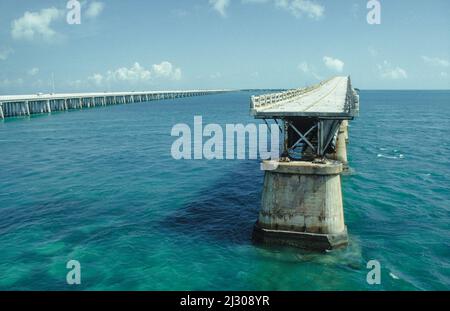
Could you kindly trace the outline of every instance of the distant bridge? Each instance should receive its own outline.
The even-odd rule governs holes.
[[[209,95],[233,91],[222,89],[220,90],[197,90],[175,91],[132,92],[94,93],[47,94],[23,95],[0,96],[0,120],[8,117],[29,116],[35,114],[50,113],[54,111],[62,111],[94,107],[141,102],[188,97]]]

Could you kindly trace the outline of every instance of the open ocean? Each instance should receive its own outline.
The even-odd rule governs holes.
[[[258,161],[220,160],[174,161],[169,153],[175,138],[170,136],[172,126],[178,123],[193,124],[194,115],[203,115],[203,123],[249,123],[254,121],[249,115],[249,98],[252,93],[244,92],[95,108],[23,118],[8,119],[0,123],[0,290],[450,290],[450,91],[361,91],[360,117],[350,123],[348,152],[351,172],[343,177],[344,210],[351,243],[348,248],[321,254],[287,248],[255,246],[251,241],[251,233],[258,214],[263,178]],[[81,262],[81,286],[66,285],[66,263],[72,258]],[[366,281],[368,260],[378,260],[382,267],[381,285],[369,285]]]

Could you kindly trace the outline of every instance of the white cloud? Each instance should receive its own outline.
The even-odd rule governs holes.
[[[31,85],[32,85],[33,88],[37,88],[41,89],[48,86],[51,86],[52,83],[45,82],[41,79],[37,79],[39,80],[34,80]]]
[[[323,56],[323,61],[326,66],[327,67],[332,70],[339,72],[342,72],[344,67],[344,62],[336,58],[328,57],[330,56],[325,56],[324,58]]]
[[[320,75],[315,72],[312,72],[313,77],[318,80],[323,80],[324,78]]]
[[[6,47],[0,47],[0,60],[6,60],[9,56],[10,55],[14,52],[12,48]]]
[[[382,64],[378,64],[377,66],[380,73],[381,78],[394,80],[407,79],[408,77],[406,70],[403,69],[397,66],[392,66],[389,62],[385,60]]]
[[[299,18],[305,15],[310,18],[315,19],[320,19],[324,15],[325,7],[313,1],[307,0],[274,0],[276,7],[282,8],[282,9],[286,10],[296,17]]]
[[[73,88],[80,89],[85,88],[87,87],[86,83],[81,80],[77,80],[73,81],[68,81],[68,86],[72,87]]]
[[[129,68],[124,67],[118,68],[120,69],[112,70],[108,71],[107,76],[107,80],[125,81],[129,81],[133,82],[149,80],[151,76],[151,72],[143,67],[136,61],[133,66]]]
[[[12,27],[11,34],[14,39],[18,40],[23,39],[28,40],[32,40],[37,38],[41,38],[45,40],[50,40],[56,37],[57,32],[51,28],[52,22],[63,16],[63,12],[53,7],[51,8],[43,9],[38,12],[25,12],[23,16],[13,21],[11,25]]]
[[[308,73],[309,71],[309,66],[307,62],[303,62],[298,65],[298,69],[304,73]]]
[[[217,72],[210,75],[211,80],[212,79],[218,79],[222,77],[222,74],[219,72]]]
[[[435,57],[422,56],[423,61],[428,64],[435,66],[446,67],[450,67],[450,61],[448,60]]]
[[[103,75],[96,73],[98,74],[91,75],[93,76],[88,77],[88,81],[90,81],[97,85],[101,85],[104,79]]]
[[[440,75],[441,77],[446,78],[448,77],[448,73],[446,72],[441,72]]]
[[[209,0],[210,5],[212,5],[213,9],[219,13],[222,17],[226,17],[226,11],[228,7],[230,4],[230,0]]]
[[[91,3],[90,3],[86,11],[86,16],[90,18],[94,18],[101,14],[105,6],[103,2],[95,1]]]
[[[37,75],[39,72],[40,71],[39,68],[35,67],[33,68],[28,71],[28,75],[33,76]]]
[[[19,79],[12,79],[14,80],[6,79],[0,80],[0,87],[10,87],[19,86],[23,85],[24,81],[22,78],[17,78]]]
[[[167,61],[164,61],[159,64],[156,64],[152,66],[153,72],[156,77],[161,77],[170,79],[175,80],[180,80],[181,78],[181,69],[179,68],[175,68],[171,63]]]
[[[371,56],[375,57],[378,56],[379,53],[378,50],[371,46],[368,47],[368,52],[369,52]]]
[[[323,78],[318,74],[317,74],[315,66],[311,65],[310,66],[307,62],[303,62],[299,64],[297,68],[306,75],[310,75],[316,79],[319,80],[323,80]]]
[[[181,69],[174,67],[169,61],[164,61],[159,64],[152,65],[151,68],[146,68],[137,62],[136,62],[130,67],[121,67],[117,69],[107,71],[105,74],[96,73],[88,77],[87,82],[99,86],[103,85],[107,82],[121,82],[138,83],[147,82],[158,79],[180,80],[182,75]],[[77,83],[73,83],[73,86],[79,86],[82,84],[78,80]]]

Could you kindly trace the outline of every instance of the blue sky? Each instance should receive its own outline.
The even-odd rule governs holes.
[[[351,75],[355,86],[364,89],[450,89],[450,0],[381,0],[381,25],[369,25],[367,21],[367,0],[165,0],[88,0],[82,1],[81,25],[69,25],[66,20],[66,0],[0,0],[0,94],[47,92],[53,91],[53,75],[56,92],[210,88],[292,88],[311,84],[334,75]]]

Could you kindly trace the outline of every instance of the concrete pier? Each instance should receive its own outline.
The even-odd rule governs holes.
[[[27,95],[22,95],[0,96],[0,120],[9,117],[29,116],[35,114],[50,113],[54,111],[63,111],[95,107],[102,107],[110,105],[125,104],[140,102],[188,97],[209,95],[233,91],[223,89],[221,90],[201,90],[146,92],[128,92],[106,93],[90,93],[68,94],[49,94]]]
[[[308,162],[279,162],[277,170],[265,171],[264,185],[262,197],[262,206],[254,232],[254,240],[260,242],[280,244],[315,250],[320,250],[336,248],[347,244],[347,232],[344,220],[340,175],[342,171],[342,164],[336,161],[319,164]]]
[[[283,131],[283,147],[279,160],[269,162],[261,167],[271,168],[265,171],[261,208],[253,233],[254,242],[286,245],[311,250],[323,251],[345,246],[348,242],[347,231],[345,223],[341,184],[341,173],[348,165],[347,158],[348,120],[352,120],[357,115],[359,108],[359,96],[353,88],[349,77],[336,77],[311,87],[279,93],[251,97],[251,114],[258,119],[274,119]]]

